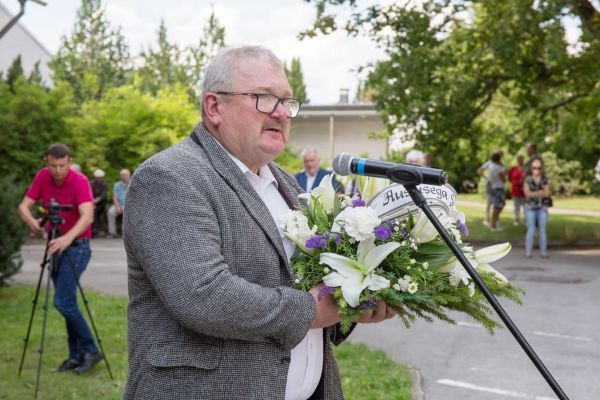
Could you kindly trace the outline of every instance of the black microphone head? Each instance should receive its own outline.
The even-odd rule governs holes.
[[[339,153],[334,159],[332,163],[332,167],[335,173],[341,176],[346,176],[351,174],[351,161],[354,157],[348,153]]]

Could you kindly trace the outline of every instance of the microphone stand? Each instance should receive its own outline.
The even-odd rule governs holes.
[[[391,172],[387,176],[393,181],[403,185],[416,205],[422,210],[433,225],[444,241],[465,269],[509,330],[560,400],[569,400],[567,396],[524,337],[495,297],[489,290],[465,256],[435,215],[427,203],[426,199],[423,195],[417,188],[413,180],[408,184],[401,179],[395,178]]]

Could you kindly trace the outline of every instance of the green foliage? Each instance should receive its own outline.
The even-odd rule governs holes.
[[[217,51],[225,45],[224,39],[225,31],[213,12],[208,19],[205,24],[201,38],[196,45],[181,49],[175,44],[168,42],[167,31],[163,20],[159,26],[157,42],[158,48],[154,50],[142,51],[141,57],[145,63],[135,72],[139,79],[137,84],[145,91],[155,94],[162,88],[178,84],[189,89],[190,100],[197,102],[201,93],[202,71],[209,60],[215,55]]]
[[[600,14],[589,0],[565,0],[538,2],[477,0],[472,2],[441,0],[426,0],[417,4],[396,2],[362,8],[353,0],[313,0],[317,10],[317,18],[313,27],[302,36],[330,33],[337,29],[343,29],[350,35],[363,34],[370,37],[386,51],[386,58],[367,68],[369,72],[368,85],[376,91],[375,103],[390,133],[404,134],[436,158],[436,166],[447,170],[453,183],[473,178],[478,164],[487,157],[490,149],[502,146],[511,154],[528,142],[535,142],[556,153],[561,159],[579,159],[586,174],[583,178],[591,182],[591,171],[600,153],[598,103],[600,99],[600,69],[596,68],[600,55],[600,32],[596,24]],[[584,30],[574,49],[565,41],[564,18],[577,18]],[[351,16],[345,21],[335,18],[337,13]]]
[[[14,174],[15,178],[21,182],[30,182],[37,170],[43,166],[43,157],[47,148],[51,143],[60,142],[71,144],[71,135],[65,124],[64,117],[74,112],[74,103],[72,93],[69,87],[64,84],[58,84],[55,88],[48,90],[36,83],[27,82],[21,75],[13,82],[12,90],[7,83],[0,81],[0,132],[2,144],[0,148],[0,175]]]
[[[82,102],[88,99],[99,99],[108,88],[121,85],[126,82],[127,73],[131,68],[128,48],[119,28],[115,29],[111,28],[105,13],[101,0],[81,0],[81,5],[77,12],[76,22],[70,37],[63,36],[61,46],[49,65],[54,73],[54,82],[67,81],[72,88],[77,101]]]
[[[2,175],[0,178],[0,219],[2,222],[0,225],[0,287],[5,285],[7,279],[19,271],[22,264],[22,259],[19,251],[26,238],[27,232],[26,226],[18,217],[16,211],[19,203],[23,197],[25,189],[24,185],[16,183],[13,175]]]
[[[583,189],[589,189],[589,185],[584,188],[582,181],[583,171],[580,161],[574,160],[570,161],[558,158],[556,154],[551,152],[545,152],[541,155],[544,162],[545,175],[549,179],[551,188],[553,194],[570,196],[576,193],[585,191]]]
[[[7,76],[6,81],[11,88],[12,89],[15,82],[18,78],[24,76],[21,59],[21,55],[18,55],[13,61],[7,72]]]
[[[283,152],[279,154],[277,158],[274,161],[282,167],[286,171],[291,174],[299,172],[303,170],[303,163],[299,153],[294,152],[289,146],[286,146]]]
[[[303,104],[307,104],[311,101],[307,98],[306,87],[304,83],[302,70],[300,60],[299,58],[293,58],[290,62],[290,66],[284,65],[284,69],[289,82],[292,89],[293,96]]]
[[[119,170],[123,168],[134,170],[146,158],[176,143],[190,133],[200,116],[194,105],[190,103],[186,89],[178,85],[158,90],[156,96],[142,92],[140,88],[133,85],[127,85],[109,89],[100,100],[89,100],[81,105],[81,111],[76,115],[66,118],[69,131],[73,132],[73,141],[77,150],[77,160],[87,172],[100,167],[107,172],[107,182],[118,180]]]

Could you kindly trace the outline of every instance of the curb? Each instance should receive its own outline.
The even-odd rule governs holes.
[[[422,376],[420,372],[416,367],[412,366],[406,366],[409,370],[411,378],[412,384],[412,396],[413,400],[426,400],[425,393],[423,387],[423,380]]]

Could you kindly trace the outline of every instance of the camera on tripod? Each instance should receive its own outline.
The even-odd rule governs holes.
[[[42,227],[49,221],[53,225],[58,226],[64,221],[60,215],[60,211],[69,211],[74,207],[71,205],[62,205],[53,198],[51,198],[50,202],[44,207],[40,207],[39,210],[42,216],[42,220],[40,224]]]

